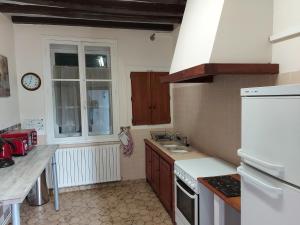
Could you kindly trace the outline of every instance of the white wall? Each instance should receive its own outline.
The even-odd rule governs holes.
[[[150,41],[149,37],[154,31],[145,31],[98,28],[58,26],[22,25],[14,25],[16,52],[18,78],[19,82],[23,73],[30,72],[34,72],[40,75],[43,83],[45,79],[43,72],[43,38],[51,36],[56,36],[67,39],[69,38],[102,39],[109,39],[117,41],[117,56],[118,66],[117,70],[119,74],[118,86],[120,107],[119,106],[120,116],[120,126],[124,126],[131,125],[132,116],[131,109],[131,94],[130,71],[145,71],[149,70],[164,71],[169,71],[174,47],[174,35],[171,33],[157,33],[155,41]],[[146,126],[134,127],[132,131],[135,144],[134,154],[130,157],[121,157],[121,170],[123,179],[136,179],[145,177],[145,160],[143,139],[150,136],[149,129],[154,127]],[[39,90],[32,92],[26,91],[19,83],[19,92],[20,112],[21,120],[26,119],[45,118],[46,115],[45,110],[45,95],[47,95],[43,84]],[[40,135],[39,142],[42,143],[43,139]]]
[[[15,65],[14,34],[13,27],[11,21],[11,19],[7,17],[0,13],[0,55],[6,56],[8,58],[10,89],[11,94],[10,97],[0,97],[0,130],[11,126],[19,123],[19,113],[17,92],[16,73]]]
[[[289,30],[298,29],[300,32],[300,15],[299,11],[300,5],[300,0],[274,0],[274,13],[273,34],[278,34]],[[280,72],[283,73],[291,72],[300,70],[300,50],[299,52],[300,46],[300,36],[290,39],[281,41],[277,43],[274,43],[272,49],[273,53],[272,58],[273,63],[280,63]]]
[[[119,79],[120,105],[120,125],[130,125],[131,121],[130,82],[129,75],[132,70],[164,70],[168,71],[170,66],[173,46],[173,39],[171,34],[158,34],[155,41],[150,41],[149,36],[154,32],[148,31],[141,31],[114,29],[88,28],[77,27],[53,26],[19,25],[14,25],[15,31],[16,54],[18,78],[20,81],[22,74],[29,72],[34,72],[40,75],[44,82],[43,67],[43,37],[56,36],[63,38],[78,38],[101,39],[110,39],[117,40],[117,54]],[[45,118],[45,94],[44,84],[38,91],[32,92],[26,91],[19,83],[20,88],[19,93],[21,120],[31,118]]]
[[[10,97],[0,97],[0,130],[11,126],[20,122],[19,117],[18,98],[16,78],[15,60],[14,37],[13,26],[9,17],[7,17],[0,13],[0,55],[6,56],[8,60],[9,73],[10,87]],[[6,216],[9,214],[10,206],[4,206],[4,207],[0,205],[0,225],[6,220]]]

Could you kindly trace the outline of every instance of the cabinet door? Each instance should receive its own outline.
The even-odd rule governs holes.
[[[160,77],[164,76],[168,76],[169,74],[165,72],[151,72],[151,120],[151,124],[166,124],[171,122],[170,111],[170,91],[169,84],[167,83],[161,83],[160,81]]]
[[[156,152],[152,150],[152,155],[151,153],[152,158],[151,173],[152,188],[153,188],[155,192],[159,195],[159,171],[159,156]]]
[[[152,182],[151,169],[152,159],[151,161],[152,155],[151,157],[152,149],[147,145],[146,145],[145,149],[146,153],[145,151],[146,159],[146,178],[149,184],[153,183]]]
[[[171,214],[172,214],[172,199],[173,199],[172,195],[173,191],[172,183],[172,165],[171,165],[167,162],[164,159],[160,158],[160,167],[159,165],[160,171],[160,178],[159,185],[160,195],[160,199],[163,204],[168,212]]]
[[[150,73],[146,72],[132,72],[130,76],[131,77],[132,101],[132,124],[135,125],[147,125],[151,124],[151,104],[150,91],[151,87],[150,84],[151,80],[150,77]]]

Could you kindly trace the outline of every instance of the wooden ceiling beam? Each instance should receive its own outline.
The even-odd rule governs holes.
[[[177,4],[150,2],[131,0],[126,1],[122,0],[75,0],[21,0],[6,0],[6,2],[17,3],[22,3],[46,6],[53,7],[59,7],[63,8],[79,10],[83,10],[100,13],[110,13],[132,15],[132,14],[139,15],[147,15],[178,16],[183,16],[185,4]]]
[[[94,20],[72,19],[61,18],[39,17],[34,17],[16,16],[12,16],[12,22],[16,24],[32,24],[51,25],[55,25],[76,26],[97,27],[112,28],[135,29],[143,30],[166,31],[172,31],[175,27],[171,24],[164,24],[142,23],[126,22],[104,21]]]
[[[48,7],[44,6],[26,5],[18,5],[14,4],[0,3],[0,12],[5,13],[19,14],[32,15],[40,15],[47,16],[62,17],[76,19],[91,19],[105,21],[137,22],[158,23],[181,23],[181,17],[175,16],[164,16],[144,15],[146,16],[138,15],[129,15],[117,14],[97,13],[88,11],[80,10],[71,10],[64,8]]]

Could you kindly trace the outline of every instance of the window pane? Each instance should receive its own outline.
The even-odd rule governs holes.
[[[81,136],[82,132],[81,121],[80,93],[79,82],[75,81],[53,81],[54,105],[54,132],[56,138],[69,137],[74,137]]]
[[[86,46],[85,49],[85,53],[86,73],[86,78],[89,79],[111,79],[111,65],[110,48],[108,47],[104,47]]]
[[[88,116],[88,126],[89,136],[104,135],[108,135],[113,133],[112,116],[112,93],[111,82],[87,82],[87,94]]]
[[[78,57],[78,47],[75,45],[50,44],[51,59],[52,77],[54,79],[79,79]]]

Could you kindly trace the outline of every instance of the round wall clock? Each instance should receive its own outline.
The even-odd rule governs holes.
[[[23,75],[21,81],[22,86],[27,90],[31,91],[35,91],[35,90],[39,89],[39,88],[41,85],[41,79],[37,74],[33,73],[27,73]]]

